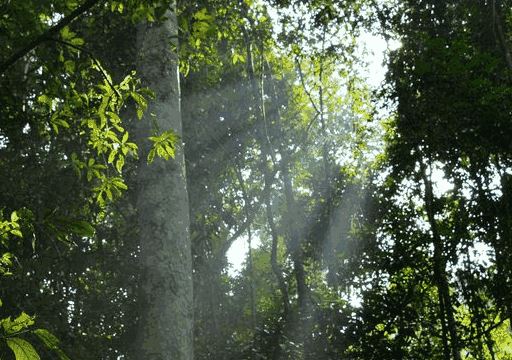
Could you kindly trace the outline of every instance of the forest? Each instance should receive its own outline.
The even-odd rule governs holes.
[[[512,360],[512,0],[0,0],[0,359],[5,360],[402,360]]]

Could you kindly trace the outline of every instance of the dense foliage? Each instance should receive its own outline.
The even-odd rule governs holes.
[[[136,359],[144,275],[140,263],[141,240],[137,211],[137,178],[147,166],[173,160],[177,151],[184,149],[186,164],[192,252],[194,297],[194,358],[203,359],[512,359],[512,237],[512,14],[509,0],[478,1],[388,0],[184,1],[98,0],[0,1],[0,300],[0,359]],[[183,136],[159,127],[150,109],[153,99],[172,96],[147,87],[139,73],[137,35],[142,23],[158,28],[172,12],[178,16],[178,39],[167,39],[169,48],[179,59]],[[377,89],[369,85],[364,47],[368,36],[400,44],[386,52],[386,78]],[[244,243],[246,250],[241,268],[232,272],[228,252]],[[140,123],[152,125],[152,136],[140,136]]]

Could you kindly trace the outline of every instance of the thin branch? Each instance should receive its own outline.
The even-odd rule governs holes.
[[[492,325],[486,329],[466,339],[463,340],[467,343],[468,343],[481,337],[488,334],[493,330],[497,328],[503,324],[509,318],[503,318],[498,322]]]
[[[81,51],[87,55],[95,64],[98,68],[102,76],[109,86],[116,94],[120,99],[122,98],[120,93],[118,91],[114,86],[109,77],[105,72],[101,64],[91,51],[87,50],[86,48],[75,45],[66,41],[54,38],[51,38],[47,40],[50,40],[65,45],[79,51]]]
[[[220,249],[217,253],[216,260],[219,261],[223,258],[235,240],[236,240],[251,226],[253,221],[256,216],[259,206],[255,206],[252,210],[251,214],[242,225],[240,225],[233,235],[223,242]]]
[[[40,35],[23,47],[10,56],[7,60],[0,64],[0,74],[2,74],[11,66],[41,44],[49,39],[53,35],[57,33],[62,29],[69,24],[78,17],[90,9],[95,5],[100,2],[105,0],[88,0],[83,4],[70,13],[70,14],[62,19],[54,26],[49,29],[44,33]]]
[[[297,69],[299,74],[299,76],[302,86],[312,105],[314,109],[317,114],[321,114],[321,112],[314,101],[312,96],[310,92],[307,88],[306,86],[304,77],[300,63],[297,58],[295,60]]]

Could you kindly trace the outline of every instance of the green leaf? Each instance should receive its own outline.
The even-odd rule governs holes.
[[[95,230],[93,226],[89,223],[85,221],[76,220],[71,222],[70,223],[70,230],[74,233],[81,236],[92,237],[94,234]]]
[[[36,335],[37,335],[46,347],[52,350],[58,348],[59,342],[58,338],[52,334],[52,333],[45,329],[37,329],[32,332]]]
[[[39,356],[31,344],[26,341],[22,339],[17,337],[7,338],[6,342],[8,346],[13,352],[16,360],[40,360]]]
[[[139,93],[144,95],[151,99],[155,99],[156,97],[156,96],[155,92],[148,88],[141,88],[137,91],[139,91]]]
[[[112,163],[114,160],[117,153],[117,151],[116,150],[112,150],[109,155],[108,159],[108,163]]]
[[[245,58],[241,55],[237,53],[234,53],[233,56],[232,60],[233,64],[237,64],[238,62],[242,62],[242,64],[245,60]]]
[[[25,329],[34,324],[34,318],[23,312],[17,317],[17,318],[13,320],[9,317],[1,320],[2,327],[7,334],[15,334]]]
[[[113,180],[113,184],[119,189],[126,190],[128,189],[127,185],[123,182],[123,180],[119,178],[116,178]]]
[[[90,129],[94,129],[93,130],[98,128],[95,120],[93,119],[87,119],[86,121],[87,125]]]
[[[29,316],[29,315],[24,312],[22,312],[14,321],[15,324],[12,329],[15,331],[20,331],[34,324],[34,317]]]
[[[164,147],[169,156],[173,158],[175,157],[175,152],[173,147],[172,147],[168,144],[164,144]]]
[[[157,146],[156,148],[158,156],[164,158],[168,159],[166,157],[166,153],[164,149],[160,146]]]
[[[45,105],[51,106],[52,104],[52,99],[47,96],[48,95],[42,94],[37,99],[38,102],[42,104],[47,104]]]
[[[12,266],[12,260],[13,256],[11,253],[7,252],[2,255],[0,259],[0,263],[7,266]]]
[[[100,207],[104,207],[105,205],[105,200],[103,196],[103,193],[100,191],[97,196],[96,199],[97,202]]]
[[[67,73],[72,74],[75,72],[75,62],[71,60],[66,60],[64,63],[64,67]]]
[[[148,163],[152,163],[154,159],[156,154],[156,150],[154,148],[149,151],[147,159]]]
[[[76,38],[71,39],[70,42],[72,44],[76,46],[81,46],[85,44],[84,39],[76,37]]]
[[[57,353],[60,360],[71,360],[59,347],[59,343],[60,343],[59,339],[46,329],[37,329],[32,332],[41,340],[45,347]]]
[[[113,196],[112,193],[108,187],[107,189],[106,187],[105,192],[107,196],[108,200],[112,201],[113,200]]]
[[[114,132],[110,130],[106,132],[106,134],[107,138],[111,139],[113,142],[118,143],[120,142],[118,138]]]
[[[70,38],[74,37],[74,33],[70,31],[69,27],[67,25],[60,30],[61,38],[62,36],[63,40],[71,39]]]
[[[141,120],[143,116],[144,110],[141,108],[139,107],[136,109],[137,117],[140,121]]]
[[[22,238],[23,236],[22,232],[18,229],[12,229],[10,232],[11,234],[19,237]]]
[[[70,10],[74,10],[77,6],[78,8],[78,2],[74,0],[67,0],[66,3],[66,7]]]
[[[130,92],[131,97],[132,97],[139,106],[144,109],[147,107],[147,102],[145,98],[143,96],[136,92]]]
[[[125,162],[124,156],[120,156],[116,162],[116,168],[119,173],[121,173]]]
[[[204,8],[195,13],[193,17],[197,20],[202,21],[209,21],[213,19],[213,17],[212,16],[208,14],[208,12],[206,8]]]
[[[116,112],[107,111],[106,114],[109,115],[109,116],[114,123],[120,123],[121,121],[121,120],[118,114],[114,113]]]

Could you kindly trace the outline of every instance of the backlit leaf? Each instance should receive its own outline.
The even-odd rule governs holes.
[[[8,346],[13,352],[16,360],[40,360],[39,355],[30,343],[22,339],[17,337],[7,338],[6,342]]]

